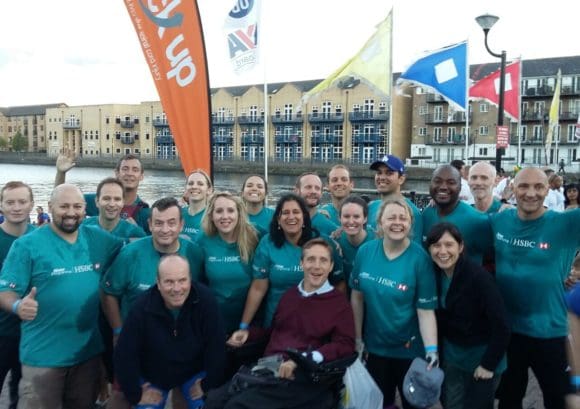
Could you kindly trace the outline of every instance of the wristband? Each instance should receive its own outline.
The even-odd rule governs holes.
[[[580,388],[580,375],[575,375],[577,376],[571,376],[570,381],[571,381],[571,385],[576,388]]]
[[[122,326],[118,326],[120,327],[113,328],[113,334],[117,336],[118,334],[119,336],[122,330]]]
[[[438,349],[437,345],[431,345],[429,346],[425,346],[425,351],[426,353],[433,352],[437,352],[438,350]]]
[[[21,299],[17,299],[12,305],[12,312],[17,315],[18,315],[18,308],[22,300]]]
[[[249,325],[248,323],[240,322],[239,327],[240,330],[247,330],[249,329]]]

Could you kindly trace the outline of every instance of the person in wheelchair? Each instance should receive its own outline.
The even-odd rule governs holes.
[[[228,341],[231,346],[240,347],[269,332],[270,338],[264,353],[265,358],[258,361],[258,365],[241,367],[232,380],[221,387],[209,392],[203,409],[283,409],[329,408],[335,404],[335,385],[343,378],[339,373],[331,383],[326,379],[319,381],[324,371],[336,373],[340,365],[343,372],[356,356],[353,311],[343,292],[339,291],[329,284],[328,277],[333,268],[332,249],[324,239],[316,238],[305,243],[302,250],[301,263],[304,274],[303,280],[284,294],[276,310],[271,328],[264,330],[252,327],[234,332]]]

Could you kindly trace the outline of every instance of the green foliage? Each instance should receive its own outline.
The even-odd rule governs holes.
[[[8,143],[6,139],[4,139],[0,138],[0,150],[6,150],[8,147]]]
[[[12,150],[17,152],[21,152],[26,150],[28,146],[28,142],[26,137],[25,137],[19,132],[17,132],[15,136],[12,139]]]

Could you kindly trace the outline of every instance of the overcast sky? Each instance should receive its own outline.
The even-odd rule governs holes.
[[[521,55],[523,59],[580,55],[578,27],[574,20],[580,15],[580,2],[567,0],[515,2],[507,0],[490,0],[479,2],[464,0],[355,0],[263,0],[261,36],[260,40],[266,67],[259,66],[253,72],[238,76],[232,73],[227,57],[226,41],[222,29],[224,18],[232,4],[233,0],[198,0],[204,27],[211,83],[211,87],[262,83],[265,71],[268,83],[325,78],[359,50],[374,30],[374,26],[385,18],[390,9],[394,6],[393,65],[394,71],[401,71],[425,50],[431,50],[469,39],[469,64],[497,61],[485,51],[482,31],[473,18],[487,12],[501,17],[490,32],[489,41],[491,49],[498,53],[505,49],[510,60]],[[64,0],[3,1],[0,32],[0,107],[62,102],[73,105],[116,103],[138,103],[142,101],[159,99],[123,0],[76,1]]]

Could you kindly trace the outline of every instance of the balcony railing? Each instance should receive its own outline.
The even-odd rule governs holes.
[[[276,124],[279,123],[303,123],[304,119],[303,115],[301,113],[297,113],[295,114],[288,114],[272,115],[271,118],[272,123]]]
[[[80,129],[81,127],[81,123],[80,119],[67,119],[63,121],[63,128],[66,129]]]
[[[233,125],[235,122],[235,117],[231,116],[218,116],[212,115],[212,124],[215,125]]]
[[[259,136],[253,135],[248,135],[246,136],[242,136],[241,140],[242,144],[249,145],[263,145],[264,143],[264,137],[263,135]]]
[[[160,118],[157,118],[153,119],[153,126],[158,127],[168,127],[169,125],[167,119]]]
[[[172,136],[166,135],[160,135],[162,136],[157,136],[156,140],[157,142],[157,144],[174,144]]]
[[[281,135],[276,135],[275,138],[275,143],[286,143],[297,144],[301,143],[301,136],[296,134],[290,135],[285,134]]]
[[[361,111],[349,112],[349,119],[351,122],[362,121],[388,121],[389,117],[389,112],[383,111],[371,110],[373,111]]]
[[[242,116],[238,116],[238,123],[241,124],[263,124],[264,122],[264,117],[262,116],[256,116],[240,115]]]
[[[123,128],[134,128],[135,124],[133,120],[123,120],[120,122],[120,126]]]
[[[344,122],[344,115],[345,114],[341,113],[318,112],[314,113],[308,114],[308,121],[311,123],[334,122]]]
[[[546,122],[549,118],[547,113],[543,111],[536,111],[530,110],[528,111],[523,111],[522,114],[522,121],[540,121],[545,120]]]
[[[318,132],[313,132],[311,135],[311,142],[313,145],[324,144],[342,144],[342,135],[326,134],[325,134]]]
[[[441,95],[433,93],[427,93],[426,96],[426,101],[430,103],[434,103],[445,102],[445,100]]]
[[[133,136],[121,136],[120,140],[122,144],[128,144],[130,145],[135,143],[135,137]]]
[[[424,115],[425,124],[445,124],[446,122],[446,118],[441,114],[427,114],[429,115]]]
[[[233,136],[225,135],[212,135],[212,142],[216,144],[233,144]]]
[[[384,136],[379,133],[371,133],[367,134],[363,134],[353,135],[353,143],[355,144],[368,143],[380,143],[384,142]]]

